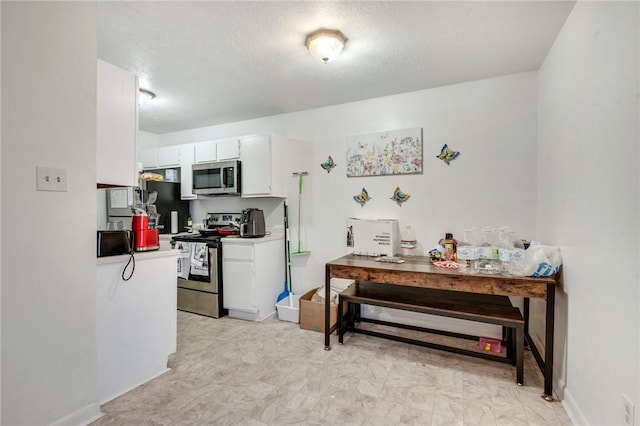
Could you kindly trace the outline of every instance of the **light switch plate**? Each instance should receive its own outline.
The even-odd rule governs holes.
[[[68,191],[67,169],[50,167],[36,166],[37,186],[37,191],[49,191],[64,192]]]

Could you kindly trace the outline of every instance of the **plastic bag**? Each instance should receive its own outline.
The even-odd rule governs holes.
[[[546,246],[534,241],[525,252],[525,263],[524,268],[525,276],[542,277],[551,276],[557,273],[562,265],[562,260],[559,247]]]

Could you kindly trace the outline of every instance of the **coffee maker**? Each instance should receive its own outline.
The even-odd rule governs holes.
[[[264,214],[261,209],[250,208],[248,209],[242,210],[240,228],[240,236],[244,238],[254,238],[263,237],[266,235]]]
[[[134,214],[132,218],[132,228],[134,235],[135,242],[134,245],[135,251],[148,251],[157,250],[160,248],[159,243],[159,234],[158,229],[152,228],[149,227],[149,216],[144,210],[138,208],[134,209]]]

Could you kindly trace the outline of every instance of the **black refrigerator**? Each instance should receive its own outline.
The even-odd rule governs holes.
[[[180,183],[168,182],[160,182],[150,181],[146,183],[146,189],[143,193],[143,202],[147,202],[150,193],[157,192],[157,198],[155,204],[157,212],[160,216],[156,224],[160,234],[169,234],[171,231],[171,211],[178,211],[178,223],[177,232],[186,232],[187,221],[190,216],[189,201],[181,200],[181,187]]]
[[[156,225],[160,234],[169,234],[171,230],[171,211],[177,211],[178,217],[177,232],[186,232],[187,221],[190,215],[189,202],[181,200],[181,194],[180,183],[150,181],[143,184],[144,190],[137,187],[129,187],[111,188],[107,190],[107,229],[131,229],[131,223],[133,214],[132,207],[139,208],[151,213],[148,206],[149,194],[156,192],[158,196],[153,204],[159,216],[157,224],[150,220],[150,225]]]

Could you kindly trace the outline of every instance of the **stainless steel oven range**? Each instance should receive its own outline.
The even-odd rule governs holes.
[[[207,219],[208,227],[200,233],[177,235],[172,238],[171,245],[181,252],[178,259],[177,300],[177,309],[198,314],[217,318],[227,315],[227,310],[223,308],[222,255],[221,235],[228,235],[230,224],[235,223],[239,220],[240,213],[209,213]]]

